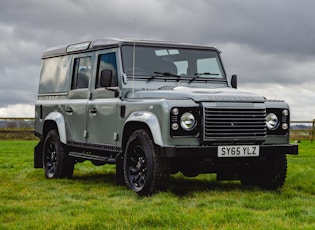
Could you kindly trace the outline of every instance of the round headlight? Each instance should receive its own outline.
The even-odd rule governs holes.
[[[180,124],[181,126],[184,130],[189,131],[195,128],[196,122],[196,120],[193,114],[189,112],[187,112],[183,114],[180,118]]]
[[[271,130],[276,130],[274,129],[278,128],[279,122],[279,120],[277,116],[273,113],[269,113],[268,115],[267,113],[266,120],[266,124],[268,129]]]

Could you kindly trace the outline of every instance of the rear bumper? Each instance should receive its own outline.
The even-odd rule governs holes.
[[[162,157],[174,158],[181,157],[216,157],[217,155],[218,150],[218,146],[171,146],[169,147],[161,147],[161,151],[160,153]],[[298,145],[296,144],[286,144],[276,145],[272,144],[274,145],[260,145],[260,156],[264,156],[282,154],[290,154],[297,155],[298,153]]]

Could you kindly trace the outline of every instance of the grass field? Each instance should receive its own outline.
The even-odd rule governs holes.
[[[298,156],[288,156],[288,171],[287,180],[284,187],[278,191],[264,191],[256,187],[244,188],[237,182],[215,182],[215,175],[202,175],[195,178],[186,178],[179,174],[172,177],[169,191],[149,197],[141,198],[123,186],[115,186],[115,166],[94,167],[90,162],[75,165],[74,179],[46,180],[42,169],[33,169],[33,151],[36,141],[0,141],[0,229],[234,229],[315,229],[315,144],[305,140],[300,144]]]

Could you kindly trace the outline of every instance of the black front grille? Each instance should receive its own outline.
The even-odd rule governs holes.
[[[260,141],[264,139],[266,135],[266,112],[265,108],[218,108],[204,107],[204,141],[236,141],[241,140],[246,141]]]

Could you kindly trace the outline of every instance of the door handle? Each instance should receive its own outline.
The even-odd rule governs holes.
[[[97,110],[94,106],[93,108],[89,110],[89,114],[90,113],[94,114],[97,113]]]
[[[73,111],[72,107],[67,107],[65,111],[68,113],[72,113]]]

